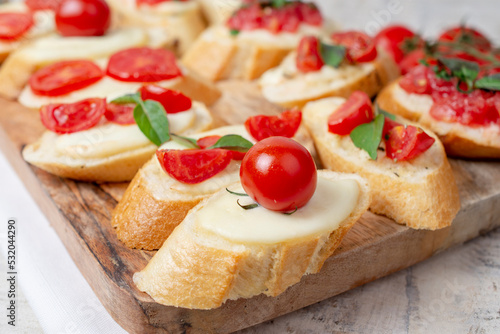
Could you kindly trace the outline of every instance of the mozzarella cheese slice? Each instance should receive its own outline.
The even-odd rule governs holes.
[[[237,203],[237,199],[242,205],[253,203],[249,197],[239,197],[233,194],[221,192],[199,211],[196,217],[196,223],[199,228],[218,235],[232,242],[247,244],[272,244],[310,237],[330,232],[338,228],[341,222],[347,218],[355,208],[359,199],[360,191],[357,181],[350,179],[338,180],[334,181],[322,178],[319,173],[317,188],[312,198],[306,205],[290,215],[268,210],[260,206],[254,209],[248,210],[242,209]],[[231,187],[231,191],[244,192],[242,186]]]

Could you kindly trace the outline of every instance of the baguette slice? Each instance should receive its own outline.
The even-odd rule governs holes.
[[[137,173],[113,213],[112,224],[115,228],[119,239],[131,248],[150,250],[159,249],[172,232],[176,226],[180,224],[190,210],[203,199],[239,180],[239,170],[240,162],[232,161],[225,171],[204,182],[197,185],[183,185],[172,178],[162,170],[157,158],[153,156]],[[235,134],[239,135],[249,140],[254,141],[243,125],[234,125],[222,127],[190,136],[197,139],[205,136]],[[300,129],[294,138],[311,151],[312,155],[315,156],[314,145],[305,127]],[[185,148],[172,142],[162,146],[162,148],[179,149]]]
[[[0,63],[4,61],[10,53],[14,52],[18,48],[24,43],[51,33],[55,30],[54,16],[54,12],[50,10],[35,11],[33,14],[34,25],[24,34],[19,39],[11,41],[0,41]],[[22,2],[14,2],[2,3],[0,6],[0,13],[16,13],[18,12],[25,13],[31,10]]]
[[[431,96],[408,93],[399,86],[399,81],[395,81],[382,90],[376,101],[381,108],[395,114],[399,115],[419,123],[427,127],[436,133],[443,144],[449,156],[468,158],[485,158],[500,159],[500,125],[494,124],[484,127],[471,127],[463,125],[459,123],[451,123],[439,121],[435,119],[429,114],[433,101]]]
[[[151,143],[140,131],[136,125],[122,126],[110,123],[105,123],[88,130],[68,135],[59,135],[47,130],[38,141],[25,147],[22,153],[25,160],[33,165],[57,176],[84,181],[109,182],[117,182],[130,181],[141,167],[151,156],[156,150],[157,146]],[[212,125],[212,116],[206,107],[201,103],[193,102],[193,109],[194,115],[191,126],[180,133],[185,135],[195,132],[203,131]]]
[[[262,29],[251,31],[242,31],[236,36],[231,36],[228,28],[222,25],[214,26],[209,28],[203,32],[185,54],[182,60],[186,66],[213,81],[228,79],[237,79],[252,80],[258,78],[267,70],[276,66],[298,45],[300,38],[306,34],[320,36],[323,32],[322,28],[302,24],[297,33],[288,33],[284,32],[276,35]]]
[[[56,34],[52,34],[25,44],[10,55],[5,61],[0,69],[0,95],[6,98],[13,99],[17,98],[33,73],[40,68],[44,66],[58,61],[76,59],[86,59],[95,60],[107,57],[116,52],[127,48],[145,46],[149,45],[150,40],[148,34],[143,30],[136,28],[109,31],[106,35],[97,37],[62,37]]]
[[[329,115],[346,101],[342,98],[329,98],[308,103],[304,110],[305,123],[313,136],[319,156],[325,168],[337,171],[356,173],[367,179],[372,190],[373,200],[369,209],[375,213],[384,215],[393,219],[398,223],[416,229],[424,229],[433,230],[443,228],[451,224],[460,207],[460,203],[457,186],[443,147],[438,140],[423,154],[409,162],[395,162],[385,156],[385,152],[379,150],[377,161],[371,160],[366,152],[354,146],[350,137],[336,135],[329,132],[327,122]],[[432,132],[425,131],[431,136],[438,139]]]
[[[289,54],[279,66],[270,70],[263,74],[259,82],[264,97],[271,102],[287,108],[297,107],[302,108],[307,102],[331,96],[349,97],[351,93],[357,90],[363,91],[371,97],[375,96],[385,85],[399,76],[399,69],[390,56],[380,49],[377,59],[371,62],[353,65],[343,64],[337,69],[325,64],[319,72],[301,73],[296,66],[296,52]]]
[[[205,17],[210,25],[217,25],[224,24],[235,11],[242,6],[243,2],[242,0],[234,0],[230,1],[224,0],[197,0],[201,7]]]
[[[206,25],[203,18],[200,4],[195,1],[182,2],[176,1],[168,1],[152,5],[137,5],[136,0],[108,0],[108,2],[117,17],[118,27],[139,27],[145,29],[156,43],[153,47],[167,47],[175,52],[179,55],[183,54],[201,32],[205,29]],[[162,35],[168,38],[154,38]]]
[[[193,309],[211,309],[219,307],[227,300],[250,297],[261,294],[276,296],[282,293],[290,286],[299,282],[303,276],[319,272],[324,262],[340,244],[343,237],[367,209],[370,202],[370,194],[366,181],[358,176],[319,170],[316,194],[306,206],[289,216],[267,210],[261,207],[246,211],[237,206],[236,201],[238,197],[222,190],[199,204],[191,210],[185,220],[178,226],[145,268],[132,276],[139,290],[146,292],[157,302],[161,304]],[[326,184],[333,185],[335,193],[323,193]],[[242,191],[238,184],[231,186],[231,190]],[[347,184],[351,188],[346,192],[342,186]],[[219,205],[227,209],[219,212]]]

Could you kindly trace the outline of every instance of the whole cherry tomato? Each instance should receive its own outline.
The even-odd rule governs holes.
[[[374,39],[377,47],[384,49],[391,56],[398,65],[406,54],[422,44],[422,40],[412,31],[406,27],[401,25],[390,25],[378,32]]]
[[[331,39],[335,44],[344,46],[347,52],[346,55],[347,59],[351,62],[358,62],[360,63],[373,61],[377,56],[377,52],[374,41],[371,37],[361,32],[357,31],[346,31],[344,32],[339,32],[331,34]]]
[[[463,44],[475,47],[480,51],[487,51],[491,50],[491,43],[488,38],[484,36],[481,32],[473,28],[462,26],[457,27],[453,27],[443,32],[438,39],[438,41],[451,42]]]
[[[64,0],[56,10],[55,21],[57,29],[62,36],[99,36],[104,35],[110,24],[110,8],[104,0]]]
[[[374,117],[373,107],[370,99],[366,93],[360,91],[356,91],[351,94],[348,100],[329,116],[328,123],[329,132],[340,135],[349,135],[353,129],[362,124],[372,121]]]
[[[308,150],[298,143],[291,139],[283,137],[270,137],[255,144],[247,153],[241,164],[240,173],[241,184],[248,195],[263,207],[273,211],[286,212],[293,211],[306,205],[313,195],[317,184],[317,173],[315,164],[311,155]]]

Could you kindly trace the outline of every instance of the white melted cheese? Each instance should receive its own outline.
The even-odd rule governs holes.
[[[44,105],[52,103],[72,103],[89,98],[105,98],[109,101],[124,95],[137,92],[144,83],[128,82],[119,81],[107,76],[106,76],[97,82],[87,87],[72,92],[68,94],[53,97],[37,95],[31,89],[29,85],[25,86],[18,99],[19,103],[29,108],[37,109]],[[179,77],[170,80],[166,80],[154,83],[165,88],[171,87],[178,83],[183,77]]]
[[[281,65],[264,73],[259,82],[265,98],[273,102],[284,102],[295,99],[311,99],[317,96],[321,96],[329,92],[350,84],[357,81],[375,71],[375,67],[372,62],[354,65],[348,65],[344,64],[337,68],[326,65],[322,67],[319,71],[306,73],[300,72],[296,66],[296,51],[285,58]]]
[[[153,165],[147,165],[148,171],[148,180],[153,183],[150,188],[156,190],[153,195],[158,198],[163,198],[167,193],[169,197],[172,192],[178,194],[188,194],[194,196],[206,195],[211,194],[232,184],[239,180],[239,171],[240,161],[231,161],[224,171],[198,184],[184,184],[172,178],[164,172],[157,159],[153,159]],[[243,125],[234,125],[232,126],[227,126],[196,134],[189,135],[190,138],[197,139],[207,136],[217,135],[222,136],[229,134],[237,134],[253,142],[255,142],[246,131]],[[175,141],[171,141],[164,144],[159,148],[163,149],[180,150],[187,149],[187,147]]]
[[[55,141],[55,149],[59,154],[81,159],[98,159],[105,158],[130,151],[150,145],[151,143],[140,130],[137,125],[121,125],[107,122],[90,129],[69,134],[58,135]],[[196,116],[194,109],[198,105],[194,105],[192,109],[175,114],[168,115],[170,126],[172,132],[182,133],[194,123]]]
[[[148,37],[146,32],[138,28],[130,28],[128,29],[121,29],[108,32],[105,36],[89,37],[65,37],[55,34],[38,39],[32,43],[27,47],[22,49],[17,53],[19,57],[24,57],[29,60],[29,64],[37,64],[42,65],[62,60],[73,59],[96,59],[106,57],[114,53],[123,49],[147,45],[148,41]]]
[[[337,229],[342,221],[348,217],[356,207],[360,193],[359,185],[355,180],[349,179],[332,181],[318,176],[318,182],[316,192],[308,203],[293,214],[289,215],[268,210],[260,206],[250,210],[245,210],[238,206],[237,202],[238,198],[241,204],[248,204],[251,200],[228,193],[221,193],[209,201],[196,215],[196,224],[200,228],[234,242],[249,244],[255,243],[262,244],[272,244],[310,237],[333,231]],[[234,191],[242,192],[242,186],[230,188]]]

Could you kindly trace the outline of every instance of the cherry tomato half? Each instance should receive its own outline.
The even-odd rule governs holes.
[[[328,126],[329,132],[340,135],[349,135],[353,129],[362,124],[370,122],[374,119],[374,115],[373,106],[370,99],[366,93],[360,91],[356,91],[351,94],[348,100],[330,115],[328,119]]]
[[[361,32],[357,31],[347,31],[343,32],[332,33],[331,38],[335,44],[345,46],[347,50],[346,58],[351,62],[358,62],[360,63],[373,61],[377,56],[377,52],[374,41],[371,37]]]
[[[200,183],[216,175],[224,170],[228,166],[232,159],[231,152],[223,149],[208,149],[166,150],[159,149],[156,153],[159,162],[165,172],[173,178],[182,183],[189,184],[195,184]]]
[[[206,149],[213,145],[222,137],[218,135],[211,135],[213,136],[209,136],[203,137],[197,140],[197,145],[202,149]],[[232,151],[230,150],[227,151],[231,152],[231,156],[233,160],[242,160],[247,152]]]
[[[63,36],[103,36],[110,25],[111,19],[110,12],[110,8],[104,0],[64,0],[57,8],[55,18],[56,27],[59,33]]]
[[[297,49],[296,65],[299,71],[304,73],[318,71],[323,67],[324,63],[320,53],[320,43],[318,38],[313,36],[307,36],[302,38]]]
[[[31,13],[22,13],[6,12],[4,13],[0,13],[0,40],[6,41],[10,41],[18,39],[24,35],[34,24],[33,17]]]
[[[250,149],[243,160],[240,170],[240,179],[245,192],[260,205],[270,210],[282,212],[289,212],[306,205],[313,195],[317,184],[317,176],[316,167],[312,157],[308,150],[293,140],[285,137],[270,137],[259,142]]]
[[[32,75],[29,81],[30,87],[35,94],[46,96],[60,96],[87,87],[100,80],[104,75],[103,71],[93,62],[86,60],[73,60],[69,61],[63,61],[51,64],[39,70]]]
[[[105,118],[109,121],[118,124],[125,125],[136,124],[133,113],[135,106],[134,104],[125,104],[107,103],[106,110],[104,114]]]
[[[192,100],[188,97],[182,93],[178,91],[167,89],[157,85],[149,84],[151,85],[145,85],[140,88],[141,98],[144,100],[154,100],[160,103],[165,109],[168,114],[172,114],[184,111],[191,109],[192,105]]]
[[[49,130],[61,134],[71,133],[86,130],[96,125],[101,119],[106,110],[106,99],[92,98],[69,104],[51,104],[43,106],[40,110],[40,116],[42,124]]]
[[[163,49],[154,49],[146,47],[132,48],[120,51],[111,56],[108,63],[107,74],[114,79],[127,82],[154,82],[171,79],[181,76],[182,72],[177,65],[175,55],[170,51]]]
[[[407,126],[399,125],[392,128],[388,133],[389,138],[386,142],[386,156],[391,159],[399,161],[405,161],[413,159],[417,157],[429,149],[435,141],[435,139],[426,134],[422,129],[411,125]]]
[[[420,44],[422,44],[422,40],[412,31],[406,27],[401,25],[390,25],[378,32],[374,39],[377,47],[384,49],[392,57],[396,63],[400,63],[405,55]],[[416,44],[418,45],[411,45]]]
[[[245,126],[248,132],[258,141],[259,141],[272,136],[281,136],[291,138],[295,135],[301,123],[302,117],[302,112],[297,110],[288,110],[277,116],[271,116],[261,115],[249,117],[245,122]]]

